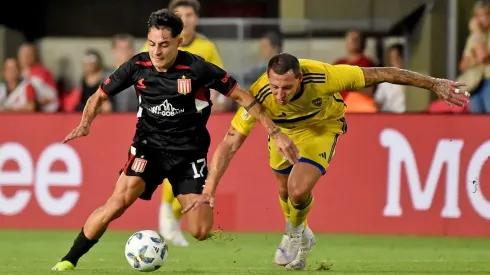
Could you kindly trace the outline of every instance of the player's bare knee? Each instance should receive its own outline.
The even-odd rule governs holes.
[[[306,189],[302,188],[299,186],[294,186],[296,187],[289,188],[288,193],[289,200],[290,200],[292,204],[300,204],[308,198],[309,194],[309,193]]]
[[[193,227],[190,231],[191,235],[197,240],[199,241],[203,241],[207,239],[210,233],[210,227],[204,224]]]

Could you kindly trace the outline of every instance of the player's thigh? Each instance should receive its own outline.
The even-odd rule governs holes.
[[[202,154],[197,154],[193,157],[184,157],[174,156],[174,162],[176,165],[169,173],[169,181],[172,185],[173,194],[184,208],[198,198],[202,193],[208,173],[206,153]],[[199,206],[196,210],[188,212],[187,214],[189,222],[189,230],[193,236],[199,239],[205,235],[207,236],[212,226],[213,220],[213,213],[211,207],[207,203]]]
[[[143,191],[138,197],[144,200],[150,200],[155,190],[162,182],[165,177],[165,172],[162,166],[162,164],[164,157],[159,151],[151,149],[141,145],[133,144],[130,148],[126,165],[125,165],[121,174],[129,178],[138,179],[139,185],[143,184]]]
[[[338,140],[340,135],[329,132],[324,132],[326,133],[311,135],[302,142],[298,143],[298,147],[301,157],[298,163],[295,164],[290,173],[288,181],[288,192],[290,197],[301,197],[309,194],[321,176],[325,174],[333,157]]]
[[[269,164],[275,173],[283,175],[287,175],[291,172],[292,166],[287,159],[286,159],[281,155],[277,149],[273,140],[269,137],[268,142],[269,160]]]
[[[322,176],[325,174],[334,155],[335,151],[340,135],[327,132],[320,135],[315,136],[311,136],[306,140],[298,143],[298,148],[300,152],[301,157],[299,161],[301,163],[306,163],[311,165],[317,168]]]
[[[214,219],[213,210],[209,204],[200,204],[197,208],[186,213],[188,221],[188,230],[191,235],[195,238],[199,240],[204,240],[208,237],[213,225]],[[181,194],[176,197],[180,203],[184,208],[189,205],[193,202],[199,199],[200,194]]]

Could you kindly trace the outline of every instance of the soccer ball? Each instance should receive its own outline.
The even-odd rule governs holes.
[[[168,247],[166,242],[160,234],[152,230],[145,230],[134,233],[126,242],[125,251],[125,255],[127,260],[131,267],[139,271],[147,272],[156,270],[163,266],[168,256]]]

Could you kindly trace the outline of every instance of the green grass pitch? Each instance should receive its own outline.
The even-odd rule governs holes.
[[[490,274],[490,239],[374,236],[338,235],[323,235],[317,234],[317,244],[310,254],[307,269],[301,273],[330,275],[377,274],[407,275],[416,274],[441,275]],[[191,241],[191,246],[184,248],[170,246],[168,260],[165,266],[152,274],[194,274],[231,275],[272,275],[295,271],[287,271],[273,264],[273,255],[281,237],[281,234],[239,234],[217,233],[212,239],[202,242]],[[50,269],[66,252],[78,232],[58,231],[0,231],[0,275],[30,275],[55,274]],[[78,274],[113,274],[122,275],[140,273],[131,269],[124,256],[124,244],[132,232],[107,232],[96,247],[80,260],[77,270],[61,273]]]

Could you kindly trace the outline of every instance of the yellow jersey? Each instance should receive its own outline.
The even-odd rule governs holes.
[[[250,87],[250,92],[264,108],[275,124],[279,127],[286,133],[294,133],[326,121],[343,119],[345,113],[346,107],[342,97],[338,92],[345,90],[357,90],[363,88],[365,85],[364,75],[360,67],[348,65],[333,65],[314,60],[300,59],[300,67],[303,75],[300,90],[287,105],[280,105],[276,103],[269,86],[267,73],[265,73]],[[256,122],[254,118],[249,115],[242,106],[236,113],[231,123],[234,128],[243,135],[248,135],[254,126]]]
[[[222,61],[219,55],[217,48],[214,43],[209,40],[203,35],[197,34],[193,40],[188,44],[184,46],[180,46],[178,50],[187,51],[191,53],[198,55],[205,59],[208,62],[212,63],[217,66],[221,68],[223,67]],[[148,42],[145,42],[141,52],[148,51]]]

